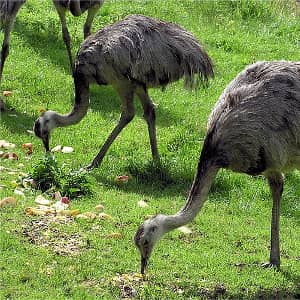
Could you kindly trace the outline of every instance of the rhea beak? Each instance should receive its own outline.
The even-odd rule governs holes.
[[[148,264],[148,259],[150,258],[141,256],[141,274],[143,275],[145,274],[145,270]]]

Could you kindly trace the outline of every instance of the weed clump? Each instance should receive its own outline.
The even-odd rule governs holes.
[[[90,194],[91,192],[91,184],[88,177],[86,172],[78,171],[74,171],[69,168],[66,164],[60,166],[54,156],[50,154],[46,154],[43,158],[33,165],[29,177],[33,179],[35,183],[37,189],[39,189],[43,192],[50,190],[59,190],[61,194],[70,198],[78,197],[78,196]]]

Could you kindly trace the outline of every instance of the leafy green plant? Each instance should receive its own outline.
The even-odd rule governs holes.
[[[30,174],[30,178],[34,179],[37,188],[44,192],[52,188],[57,189],[65,196],[72,198],[82,195],[90,194],[91,190],[91,184],[89,180],[86,172],[78,171],[74,171],[70,169],[67,165],[60,166],[54,156],[50,154],[46,154],[39,162],[33,165],[32,170]]]

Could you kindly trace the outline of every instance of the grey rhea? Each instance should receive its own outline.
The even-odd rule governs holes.
[[[64,42],[66,46],[67,51],[72,73],[74,73],[74,65],[71,48],[70,44],[71,40],[67,25],[66,16],[67,11],[70,11],[73,16],[81,16],[87,10],[87,17],[83,28],[84,38],[87,38],[91,33],[91,29],[92,23],[97,13],[105,0],[53,0],[53,3],[56,9],[59,16],[61,22],[62,34]]]
[[[135,93],[141,102],[144,112],[144,117],[148,126],[152,155],[155,160],[159,157],[157,147],[155,120],[155,107],[148,94],[148,87],[163,87],[170,83],[184,77],[186,85],[191,86],[203,83],[213,76],[213,66],[210,58],[196,39],[188,32],[176,24],[165,22],[141,15],[131,15],[122,20],[99,31],[85,40],[79,50],[75,62],[74,84],[75,88],[75,101],[73,109],[69,114],[62,115],[52,111],[46,111],[35,123],[34,130],[37,136],[41,138],[47,151],[49,150],[49,143],[50,131],[56,127],[68,126],[77,123],[86,115],[89,104],[89,83],[95,83],[102,85],[112,85],[121,98],[122,110],[119,122],[103,145],[99,152],[87,168],[91,168],[99,166],[108,149],[123,128],[133,119],[135,112],[133,98]]]
[[[196,174],[185,205],[176,215],[158,215],[144,222],[138,229],[134,237],[134,241],[141,254],[141,272],[144,272],[155,243],[166,233],[193,220],[201,209],[206,199],[212,183],[219,169],[223,168],[252,175],[263,174],[267,179],[273,199],[273,204],[271,222],[271,240],[269,266],[280,266],[279,228],[280,204],[283,187],[283,179],[282,172],[300,166],[300,62],[276,61],[274,62],[259,62],[248,67],[243,71],[229,84],[220,97],[209,118],[206,136],[199,160]]]
[[[4,33],[4,37],[1,50],[0,73],[0,83],[1,85],[2,76],[4,65],[6,59],[9,54],[10,42],[10,37],[17,14],[21,7],[25,2],[27,0],[0,0],[0,18],[1,26],[3,29]],[[1,98],[0,99],[0,112],[4,110],[4,104]]]
[[[74,66],[71,49],[70,42],[70,37],[67,26],[66,17],[66,13],[68,10],[75,16],[79,16],[87,10],[87,17],[84,26],[84,38],[88,37],[91,33],[91,26],[95,16],[100,8],[104,1],[105,0],[53,0],[53,3],[58,13],[61,23],[63,40],[64,40],[68,54],[70,65],[73,73],[74,71]],[[5,61],[9,53],[10,37],[11,32],[18,12],[21,7],[27,0],[0,0],[0,20],[2,27],[4,31],[4,38],[2,46],[1,54],[0,69],[0,84],[1,82],[2,74]],[[0,97],[0,111],[4,111],[4,103]]]

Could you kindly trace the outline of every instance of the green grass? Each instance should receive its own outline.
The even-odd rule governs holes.
[[[159,3],[153,0],[107,0],[92,26],[95,30],[133,13],[139,13],[178,23],[193,33],[202,42],[214,61],[217,75],[208,88],[195,91],[184,91],[182,82],[171,84],[164,93],[158,89],[149,92],[157,105],[157,129],[159,150],[163,159],[162,173],[152,165],[147,129],[140,106],[137,101],[137,115],[113,144],[100,167],[91,173],[93,194],[72,200],[72,208],[82,211],[94,211],[94,205],[103,204],[107,213],[113,216],[113,220],[74,220],[64,223],[52,223],[47,219],[26,216],[23,209],[33,205],[37,192],[25,191],[25,197],[19,196],[16,207],[2,208],[0,212],[0,299],[120,299],[128,290],[128,295],[143,299],[256,298],[300,298],[300,204],[299,171],[294,171],[287,175],[282,204],[281,235],[282,267],[280,271],[260,268],[260,263],[268,261],[271,202],[268,188],[264,179],[223,171],[218,174],[208,200],[199,216],[189,226],[194,233],[188,236],[176,231],[166,235],[154,251],[148,270],[148,279],[145,283],[137,282],[117,283],[113,278],[119,274],[132,274],[139,271],[139,257],[132,241],[135,231],[146,215],[159,213],[174,214],[183,205],[192,181],[205,134],[207,118],[223,89],[246,65],[259,60],[299,60],[300,20],[293,0],[253,1],[225,1],[167,0]],[[14,94],[5,100],[11,110],[0,115],[0,138],[15,143],[19,161],[0,160],[0,165],[26,174],[44,155],[42,142],[26,131],[31,129],[41,106],[64,113],[72,109],[73,89],[66,51],[61,37],[59,21],[50,1],[31,0],[21,9],[12,35],[11,50],[4,70],[2,90],[11,90]],[[112,87],[92,86],[91,91],[91,104],[87,115],[79,125],[55,130],[51,139],[52,146],[59,145],[72,146],[75,151],[70,154],[56,153],[56,160],[76,170],[90,162],[118,120],[120,111],[120,101]],[[14,195],[14,182],[18,175],[2,170],[0,174],[0,199]],[[82,26],[85,17],[68,18],[74,54],[82,41]],[[73,236],[80,245],[78,255],[58,254],[52,245],[62,243],[61,249]],[[31,243],[28,234],[35,232],[33,228],[42,228],[36,234],[48,240],[48,247]],[[35,150],[29,161],[20,146],[26,142],[32,142]],[[132,173],[128,184],[117,184],[114,180],[115,176]],[[106,238],[112,232],[120,232],[123,238],[117,239]],[[147,200],[149,207],[141,208],[136,204],[140,200]]]

